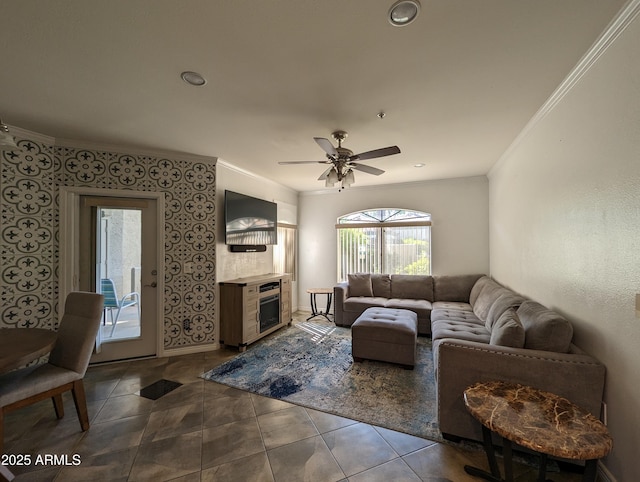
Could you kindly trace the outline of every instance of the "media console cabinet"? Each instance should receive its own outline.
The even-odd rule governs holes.
[[[220,343],[230,346],[237,346],[240,351],[245,351],[248,345],[286,325],[290,325],[292,320],[291,311],[291,282],[289,274],[267,274],[220,282],[221,325],[220,330]]]

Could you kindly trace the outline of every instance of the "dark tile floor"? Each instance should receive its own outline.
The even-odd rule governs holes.
[[[248,481],[400,481],[461,482],[477,480],[463,471],[465,463],[487,468],[484,452],[467,450],[450,444],[438,443],[237,390],[198,378],[202,373],[237,354],[235,350],[223,349],[211,352],[160,359],[133,361],[89,368],[85,380],[91,423],[90,431],[81,433],[70,396],[65,398],[67,414],[61,421],[56,420],[51,403],[47,401],[10,413],[5,420],[5,446],[7,454],[30,454],[32,463],[27,466],[15,466],[16,481]],[[138,390],[162,378],[179,382],[182,386],[154,401],[137,395]],[[536,469],[518,465],[515,470],[518,482],[536,481]],[[547,475],[556,482],[574,482],[582,478],[576,474],[561,472]],[[43,461],[37,464],[37,455],[66,455],[68,460]]]

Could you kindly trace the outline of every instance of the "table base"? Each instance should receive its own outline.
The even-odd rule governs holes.
[[[483,445],[488,461],[491,472],[488,472],[473,466],[465,465],[463,470],[470,475],[492,482],[513,482],[512,444],[510,440],[503,438],[503,460],[504,464],[505,478],[502,480],[491,437],[491,430],[482,425],[483,441]],[[583,482],[595,482],[597,473],[597,459],[594,459],[586,461],[582,479]],[[547,454],[539,453],[539,461],[537,482],[553,482],[546,478]]]
[[[307,319],[307,321],[318,316],[322,316],[328,320],[328,321],[333,322],[333,320],[328,316],[331,315],[330,311],[332,300],[332,293],[327,293],[327,302],[325,311],[323,312],[318,311],[316,297],[317,293],[310,293],[311,315]]]

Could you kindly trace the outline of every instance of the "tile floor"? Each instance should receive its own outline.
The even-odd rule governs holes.
[[[91,425],[89,432],[81,433],[71,398],[65,397],[66,417],[56,421],[51,403],[47,401],[13,412],[5,418],[5,448],[7,454],[30,454],[32,462],[29,466],[13,466],[17,481],[242,481],[348,481],[352,482],[395,481],[465,482],[479,480],[466,474],[462,467],[467,464],[488,468],[483,452],[466,450],[450,444],[437,443],[234,389],[198,378],[202,373],[237,354],[236,350],[223,349],[211,352],[160,359],[139,360],[89,368],[85,381]],[[182,386],[154,401],[139,396],[136,391],[162,378],[181,382]],[[517,482],[536,481],[536,469],[516,466]],[[547,475],[556,482],[572,482],[582,479],[577,473],[561,472]],[[36,457],[48,454],[68,456],[48,463]]]

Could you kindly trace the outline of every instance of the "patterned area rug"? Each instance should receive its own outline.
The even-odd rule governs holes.
[[[348,328],[335,327],[332,323],[320,322],[300,322],[282,329],[252,345],[243,353],[202,375],[206,379],[255,393],[375,425],[433,440],[442,441],[436,423],[435,384],[430,338],[418,337],[418,362],[414,370],[407,370],[397,365],[372,361],[354,363],[351,356],[351,334]]]

